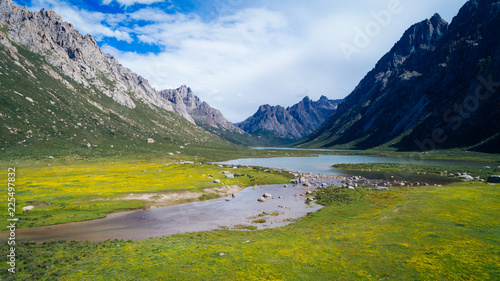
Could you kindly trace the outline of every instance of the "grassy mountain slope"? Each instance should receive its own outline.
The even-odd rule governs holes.
[[[33,53],[9,39],[3,25],[1,34],[4,40],[9,40],[11,48],[0,44],[0,155],[4,158],[26,157],[41,158],[60,155],[81,155],[85,156],[106,155],[123,155],[145,153],[153,154],[175,152],[181,150],[180,146],[184,146],[186,150],[198,148],[203,150],[208,148],[221,149],[237,149],[234,145],[214,135],[210,134],[176,114],[139,100],[133,100],[137,106],[133,109],[119,104],[109,97],[103,94],[95,87],[85,88],[68,77],[47,62],[44,56]],[[145,142],[149,138],[154,138],[155,144],[149,144]]]

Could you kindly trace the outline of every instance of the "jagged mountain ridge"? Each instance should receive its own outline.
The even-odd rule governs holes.
[[[302,146],[317,147],[338,147],[364,149],[385,145],[392,146],[402,150],[422,150],[459,147],[499,153],[499,139],[500,125],[495,121],[500,119],[498,91],[491,92],[487,99],[478,99],[476,93],[485,79],[490,82],[500,81],[499,68],[500,43],[496,31],[499,24],[499,1],[483,0],[472,0],[467,2],[449,26],[437,13],[430,19],[418,23],[409,28],[394,46],[363,79],[332,116],[315,132],[296,145]]]
[[[16,5],[10,0],[0,0],[0,22],[8,26],[7,35],[14,41],[25,46],[32,52],[46,56],[49,63],[56,67],[63,73],[81,84],[89,91],[99,91],[112,98],[121,105],[134,109],[136,105],[133,99],[137,99],[147,104],[160,107],[168,111],[175,112],[193,124],[202,123],[204,128],[216,134],[221,127],[236,134],[245,134],[245,133],[225,119],[220,112],[216,111],[193,95],[198,102],[192,103],[200,108],[192,108],[188,111],[183,99],[170,98],[165,92],[173,93],[177,90],[164,90],[163,93],[155,90],[146,79],[123,66],[111,55],[102,52],[95,39],[90,35],[83,36],[69,23],[63,21],[59,15],[52,11],[43,9],[38,12],[32,12]],[[58,75],[53,73],[54,77]]]
[[[336,110],[341,100],[330,100],[323,95],[318,101],[312,101],[307,95],[302,101],[290,107],[286,108],[279,106],[262,105],[255,114],[237,125],[247,132],[262,139],[269,144],[284,144],[293,142],[301,139],[315,130]]]
[[[252,136],[241,129],[237,126],[227,120],[220,111],[211,107],[206,102],[201,101],[199,97],[195,96],[190,88],[184,85],[176,89],[159,91],[161,97],[182,108],[182,110],[186,112],[194,119],[196,124],[207,131],[220,136],[234,143],[244,145],[250,145],[257,144],[257,142]]]

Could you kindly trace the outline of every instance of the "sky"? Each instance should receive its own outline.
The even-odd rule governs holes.
[[[290,106],[307,96],[316,101],[323,94],[331,99],[341,99],[347,96],[382,56],[387,53],[409,27],[438,13],[449,23],[467,0],[354,0],[350,1],[328,0],[100,0],[93,1],[73,0],[13,0],[17,4],[26,6],[31,10],[52,9],[84,35],[89,34],[95,38],[103,51],[114,55],[120,63],[147,79],[158,90],[177,88],[186,84],[198,96],[212,107],[220,110],[230,122],[240,122],[252,115],[264,104]]]

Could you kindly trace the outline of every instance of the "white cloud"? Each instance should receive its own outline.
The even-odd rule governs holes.
[[[134,52],[122,52],[111,46],[103,46],[104,51],[111,53],[123,64],[146,78],[158,89],[175,88],[184,84],[190,86],[200,98],[221,111],[231,121],[241,121],[254,113],[261,104],[292,106],[306,95],[314,99],[324,95],[330,98],[342,98],[351,92],[363,77],[392,46],[409,26],[439,12],[449,21],[467,0],[423,0],[419,1],[401,0],[342,1],[332,0],[258,0],[254,1],[230,0],[221,0],[214,4],[204,1],[203,13],[195,14],[170,13],[153,7],[145,7],[137,11],[114,15],[88,12],[63,4],[55,10],[60,9],[60,14],[66,13],[65,20],[73,22],[77,28],[96,37],[110,36],[129,42],[133,33],[141,43],[159,45],[162,51],[157,54],[138,54]],[[369,38],[369,42],[347,60],[342,50],[342,43],[353,44],[357,30],[364,30],[376,20],[374,13],[386,12],[393,4],[398,4],[402,11],[398,13],[392,13],[389,21],[381,25]],[[114,0],[125,6],[154,0]],[[128,26],[135,21],[147,21],[149,25],[126,28],[121,25],[126,22]],[[38,0],[46,3],[62,0]],[[103,0],[108,4],[113,0]]]
[[[163,2],[166,0],[103,0],[102,3],[104,5],[108,5],[115,1],[121,5],[124,6],[131,6],[135,4],[144,4],[149,5],[155,3]]]
[[[290,106],[307,95],[317,100],[322,94],[332,98],[342,98],[349,94],[363,77],[392,46],[410,25],[432,16],[434,12],[449,11],[449,15],[455,14],[465,1],[443,0],[439,1],[423,0],[417,3],[403,0],[347,1],[315,0],[311,1],[290,0],[258,1],[253,7],[237,10],[210,21],[204,21],[199,16],[178,14],[170,15],[158,10],[147,8],[129,15],[133,19],[154,18],[155,24],[133,29],[143,43],[162,45],[166,51],[156,54],[138,55],[134,53],[114,53],[122,63],[149,79],[154,86],[160,89],[177,87],[182,84],[187,84],[204,100],[214,107],[219,109],[232,121],[241,121],[255,112],[260,104],[266,104]],[[402,12],[391,15],[390,21],[382,26],[376,36],[370,37],[370,43],[348,61],[339,45],[343,42],[352,43],[356,30],[363,29],[374,20],[373,14],[386,10],[395,3],[400,6]],[[231,5],[226,11],[239,5]],[[225,9],[218,4],[217,9]]]

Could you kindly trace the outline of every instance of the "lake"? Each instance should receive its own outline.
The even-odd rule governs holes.
[[[466,166],[481,167],[488,164],[483,163],[463,161],[418,159],[400,158],[374,156],[358,155],[318,155],[311,157],[288,157],[266,158],[252,158],[240,159],[222,162],[217,162],[217,164],[233,165],[252,166],[276,168],[302,172],[307,173],[331,175],[344,175],[349,174],[345,171],[330,167],[335,164],[347,164],[370,163],[394,163],[407,164],[428,165],[451,166]]]

